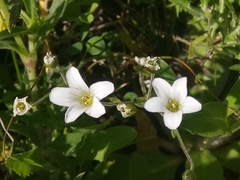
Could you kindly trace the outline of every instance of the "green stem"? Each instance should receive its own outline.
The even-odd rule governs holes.
[[[144,100],[141,100],[137,101],[130,101],[116,102],[100,102],[105,106],[116,106],[120,103],[130,104],[135,103],[142,103],[146,101]]]
[[[154,78],[155,74],[151,74],[150,79],[150,84],[146,98],[147,101],[151,96],[152,88],[152,82]]]
[[[37,55],[35,55],[33,56],[28,57],[22,56],[21,55],[21,59],[25,67],[25,68],[27,71],[29,83],[28,89],[32,89],[31,94],[31,95],[33,99],[31,100],[35,101],[38,97],[37,88],[37,86],[33,86],[36,84],[34,83],[36,79],[36,72],[35,68],[37,60]]]
[[[68,85],[66,78],[64,74],[58,64],[56,67],[56,68],[59,72],[65,84]]]
[[[17,61],[16,55],[14,51],[11,51],[12,56],[15,68],[17,75],[18,80],[21,87],[23,87],[23,83],[21,75]]]
[[[37,101],[36,102],[32,104],[32,106],[36,106],[40,104],[42,102],[47,98],[48,98],[49,94],[48,92],[46,95],[45,95]]]
[[[139,81],[143,95],[144,97],[147,93],[146,88],[144,83],[143,74],[142,72],[139,72]]]
[[[27,56],[29,52],[28,51],[24,43],[23,42],[22,38],[21,37],[16,35],[15,37],[14,35],[14,39],[20,49],[24,52],[24,56]]]
[[[180,134],[179,133],[177,129],[172,131],[174,132],[174,136],[175,134],[180,144],[180,146],[182,149],[190,165],[190,170],[192,170],[193,172],[194,168],[194,164],[185,146],[182,139]]]

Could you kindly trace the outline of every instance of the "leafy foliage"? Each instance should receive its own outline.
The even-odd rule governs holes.
[[[239,73],[240,69],[239,16],[239,1],[179,0],[133,0],[129,1],[109,0],[26,0],[20,1],[0,0],[0,52],[1,56],[0,69],[0,116],[1,122],[0,135],[2,139],[0,143],[2,165],[0,169],[0,177],[7,180],[11,179],[110,180],[151,180],[166,179],[171,180],[193,178],[200,180],[211,179],[215,180],[230,179],[237,179],[239,175],[239,158],[240,146],[239,142],[240,86]],[[64,123],[66,108],[53,105],[48,98],[49,92],[55,87],[68,87],[65,76],[70,66],[77,66],[86,84],[92,84],[99,81],[111,81],[115,87],[115,91],[100,102],[106,107],[106,114],[96,119],[83,114],[73,123]],[[191,114],[184,114],[179,130],[186,148],[194,164],[194,170],[189,170],[190,166],[181,146],[164,125],[161,113],[151,113],[144,110],[144,102],[155,95],[151,82],[155,78],[163,78],[171,84],[178,78],[184,76],[188,78],[188,94],[202,103],[201,111]],[[16,97],[21,98],[27,96],[32,109],[22,116],[12,117],[13,102]],[[53,69],[44,66],[43,58],[47,52],[58,61],[58,66]],[[155,71],[147,67],[153,64],[145,61],[147,56],[157,57],[160,69]],[[134,61],[135,56],[139,56],[139,62]],[[117,108],[119,104],[123,105],[121,110]],[[79,96],[77,102],[84,98]]]

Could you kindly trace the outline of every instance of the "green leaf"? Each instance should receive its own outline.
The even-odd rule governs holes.
[[[99,3],[100,0],[81,0],[81,4],[84,5],[92,5],[94,3]]]
[[[240,76],[232,87],[225,100],[225,103],[232,109],[228,109],[227,113],[227,117],[228,116],[232,114],[234,110],[238,109],[240,106],[240,95],[239,91],[240,87]]]
[[[11,7],[9,9],[10,13],[9,26],[9,30],[11,31],[16,22],[19,20],[20,13],[22,8],[22,1],[20,0],[15,0],[13,3],[12,1],[10,5]]]
[[[64,13],[68,3],[69,3],[69,0],[53,0],[53,1],[50,8],[49,13],[44,24],[38,29],[38,32],[40,37],[38,41],[39,45],[43,42],[45,38],[48,34],[55,26]]]
[[[93,37],[87,41],[87,51],[92,55],[97,55],[101,53],[105,48],[105,41],[101,38],[103,37],[97,36],[95,36]]]
[[[160,59],[159,64],[160,68],[161,69],[157,71],[155,75],[155,77],[160,77],[164,79],[170,83],[173,83],[177,78],[177,77],[173,70],[172,69],[164,60]]]
[[[236,64],[232,65],[229,69],[231,70],[240,71],[240,64]]]
[[[165,180],[174,180],[175,176],[178,166],[182,163],[182,159],[178,158],[179,157],[170,156],[157,152],[140,152],[142,153],[137,152],[132,154],[128,156],[119,155],[115,160],[115,163],[109,168],[109,172],[108,173],[103,180],[138,180],[142,179],[143,180],[157,180],[161,179]]]
[[[133,153],[130,164],[129,175],[129,179],[134,180],[153,180],[149,174],[150,168],[144,157],[142,156],[138,153]]]
[[[82,180],[83,177],[85,173],[84,171],[83,173],[81,173],[74,178],[73,180]]]
[[[233,170],[235,172],[240,173],[240,165],[239,167],[240,161],[240,142],[235,142],[231,144],[230,144],[214,150],[212,152],[218,159],[221,163],[222,165],[228,169]]]
[[[66,155],[67,156],[71,156],[74,152],[77,145],[81,142],[84,135],[89,132],[90,131],[88,131],[84,129],[80,129],[76,130],[72,133],[71,133],[64,135],[63,134],[58,136],[51,144],[46,147],[55,151],[60,152]]]
[[[9,38],[19,35],[27,34],[28,32],[27,28],[25,27],[13,27],[11,31],[11,33],[10,33],[6,30],[0,32],[0,40],[8,39]]]
[[[123,31],[121,31],[118,35],[122,43],[126,46],[127,46],[128,49],[134,54],[139,54],[141,53],[138,48],[134,43],[133,45],[133,41],[132,38],[130,34]]]
[[[136,93],[133,92],[129,92],[125,94],[123,98],[124,101],[133,101],[138,97]]]
[[[81,52],[82,50],[83,44],[81,42],[77,42],[75,43],[71,46],[66,49],[67,54],[71,56],[75,55]]]
[[[213,137],[227,133],[229,129],[228,124],[226,119],[227,111],[227,107],[224,103],[218,102],[211,102],[202,106],[202,110],[196,113],[191,114],[187,114],[183,116],[183,120],[181,126],[183,128],[190,132],[190,133],[195,134],[202,136],[209,137]]]
[[[190,5],[189,1],[185,0],[169,0],[172,2],[179,8],[184,10],[192,15],[197,17],[201,17],[203,13],[202,12],[200,8],[196,8]]]
[[[104,161],[100,163],[96,166],[95,167],[93,171],[86,173],[86,176],[84,176],[84,180],[103,180],[104,176],[108,173],[109,168],[116,162],[113,161]]]
[[[79,20],[85,23],[90,24],[92,21],[93,23],[94,17],[92,14],[83,14],[85,15],[81,15],[79,18]]]
[[[225,180],[225,178],[223,176],[223,170],[220,164],[216,158],[216,157],[213,156],[210,151],[206,150],[202,151],[195,151],[190,154],[192,159],[194,163],[194,172],[196,173],[197,177],[198,180]]]
[[[21,54],[27,56],[28,54],[29,53],[19,47],[15,42],[6,40],[4,41],[0,41],[0,49],[5,49],[12,50],[18,53],[19,54]]]
[[[10,157],[7,161],[6,164],[6,166],[14,171],[20,176],[25,177],[34,172],[42,168],[43,166],[44,161],[43,160],[40,151],[36,148],[31,150],[30,151],[18,154],[15,154],[11,156]]]
[[[91,160],[95,159],[96,160],[101,161],[105,160],[108,156],[108,155],[117,150],[127,146],[135,139],[137,134],[135,130],[135,129],[132,128],[127,126],[119,126],[111,128],[110,128],[106,130],[103,130],[99,132],[88,138],[87,139],[83,146],[78,153],[79,153],[79,156],[82,156],[83,160]]]

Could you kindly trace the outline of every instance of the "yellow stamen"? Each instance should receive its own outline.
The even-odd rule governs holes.
[[[26,105],[22,102],[18,102],[16,106],[16,109],[21,111],[25,111],[26,109]]]
[[[84,94],[84,95],[80,97],[80,100],[81,104],[85,105],[86,106],[91,106],[93,102],[93,96],[90,94]]]
[[[169,99],[167,105],[167,109],[172,112],[176,112],[180,110],[181,109],[181,105],[179,101],[175,99]]]

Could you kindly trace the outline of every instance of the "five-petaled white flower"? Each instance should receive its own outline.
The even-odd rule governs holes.
[[[145,105],[144,106],[147,111],[152,112],[159,112],[164,113],[163,117],[165,126],[172,130],[176,129],[179,127],[182,120],[182,114],[186,114],[196,112],[201,110],[202,106],[197,100],[191,97],[187,96],[187,79],[188,78],[185,77],[178,79],[174,82],[172,86],[166,81],[164,79],[160,78],[155,78],[152,83],[154,89],[157,95],[157,97],[153,97],[146,101]]]
[[[27,96],[23,98],[18,99],[20,98],[16,97],[13,104],[13,116],[19,115],[20,116],[24,115],[25,114],[30,110],[32,106],[28,103],[27,104],[26,98],[27,100]]]
[[[68,123],[75,121],[81,114],[85,112],[87,114],[92,117],[97,118],[106,113],[104,106],[99,101],[114,91],[114,87],[112,83],[108,81],[102,81],[92,84],[89,88],[83,80],[79,72],[75,67],[71,67],[66,73],[66,77],[69,87],[57,87],[52,89],[49,95],[50,101],[55,104],[61,106],[69,107],[65,115],[65,122]]]

